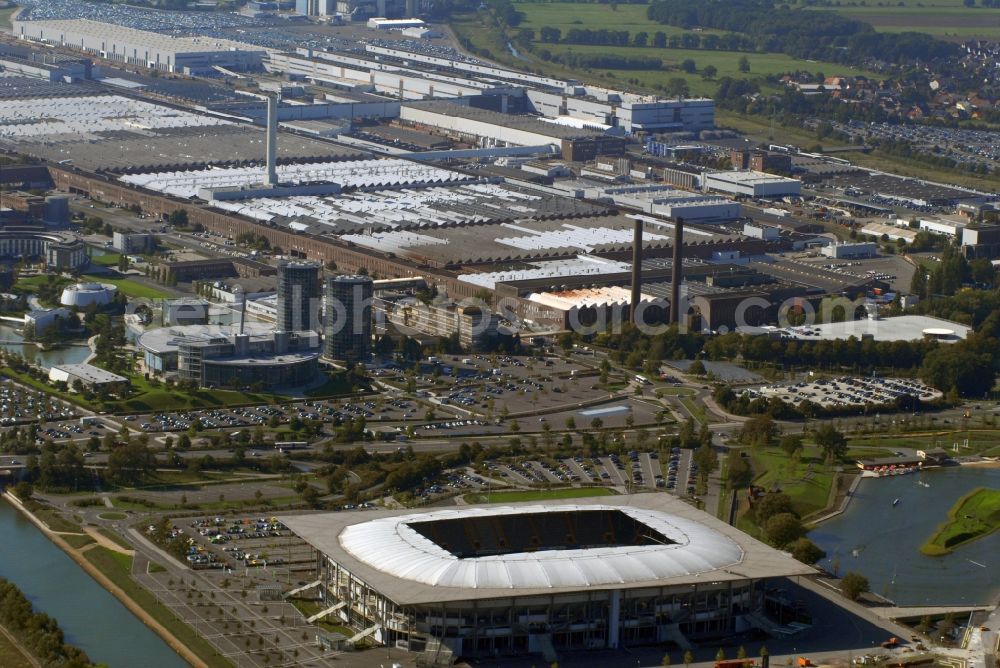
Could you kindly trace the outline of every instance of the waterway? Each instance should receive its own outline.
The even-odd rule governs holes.
[[[919,552],[919,548],[947,518],[947,513],[958,499],[976,487],[1000,488],[1000,469],[980,466],[963,466],[933,469],[917,474],[885,478],[871,478],[862,480],[846,512],[818,526],[809,537],[829,555],[820,564],[841,574],[851,571],[860,572],[868,578],[872,592],[886,597],[901,605],[974,605],[995,603],[1000,595],[1000,531],[968,544],[945,556],[929,557]]]
[[[0,575],[16,584],[38,610],[56,618],[64,632],[67,642],[84,649],[93,661],[106,664],[110,668],[131,668],[142,665],[160,668],[187,668],[188,664],[169,648],[163,641],[94,580],[6,501],[0,499]]]
[[[50,368],[54,365],[63,364],[82,363],[90,354],[89,348],[84,341],[78,342],[51,350],[42,350],[32,343],[25,343],[22,336],[15,328],[5,324],[0,324],[0,348],[12,352],[18,353],[30,363],[35,363],[46,369]]]

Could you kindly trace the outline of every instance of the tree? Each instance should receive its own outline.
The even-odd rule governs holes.
[[[183,209],[176,209],[168,215],[168,223],[174,227],[187,227],[189,220],[187,211]]]
[[[808,565],[813,565],[821,559],[825,557],[826,553],[808,538],[803,536],[794,541],[789,547],[789,551],[795,559]]]
[[[689,58],[682,61],[680,65],[680,69],[686,73],[690,74],[694,74],[697,69],[696,62],[692,59]]]
[[[704,376],[706,373],[706,369],[703,362],[700,360],[696,360],[687,368],[687,373],[692,375],[699,376]]]
[[[669,653],[665,653],[661,660],[661,666],[664,668],[669,668],[671,665],[671,658]]]
[[[738,440],[743,443],[756,447],[770,445],[778,435],[779,429],[771,416],[767,414],[763,414],[752,418],[745,422],[738,433]]]
[[[703,79],[708,80],[714,79],[717,75],[718,71],[716,67],[712,65],[709,65],[704,67],[702,71],[702,75]]]
[[[870,591],[869,581],[866,577],[858,573],[852,571],[845,574],[840,583],[841,592],[849,599],[853,601],[857,600],[862,594]]]
[[[748,656],[747,655],[745,648],[741,645],[738,649],[736,657],[738,659],[744,659]]]
[[[666,92],[669,97],[676,97],[674,98],[687,97],[689,94],[689,88],[686,79],[679,77],[669,79],[666,85]]]
[[[815,433],[814,440],[824,453],[824,457],[827,461],[831,462],[841,458],[847,453],[847,440],[832,424],[826,423],[821,426]]]
[[[782,436],[779,443],[780,449],[786,453],[790,457],[795,457],[797,452],[801,452],[803,448],[803,439],[801,434],[787,434]]]
[[[791,499],[787,494],[779,492],[772,492],[765,495],[756,501],[754,507],[754,516],[758,524],[763,527],[771,517],[783,513],[794,513]]]
[[[800,538],[804,535],[805,531],[799,518],[792,513],[785,512],[771,516],[767,521],[764,527],[766,536],[771,543],[778,547],[782,547]]]
[[[683,662],[686,668],[690,666],[690,664],[694,662],[694,658],[692,653],[690,650],[686,650],[683,656]]]
[[[717,652],[715,656],[715,660],[718,662],[719,661],[724,661],[726,658],[726,656],[723,648],[720,647]]]
[[[742,73],[749,73],[751,68],[749,60],[746,55],[740,57],[738,63],[739,71]]]
[[[996,376],[996,370],[991,355],[974,348],[975,342],[968,341],[937,347],[925,355],[920,371],[920,378],[930,385],[944,392],[948,392],[953,389],[963,396],[980,397],[993,387]]]

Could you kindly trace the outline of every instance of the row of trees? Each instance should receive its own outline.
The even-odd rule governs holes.
[[[31,603],[15,585],[0,577],[0,624],[8,630],[24,645],[27,650],[45,666],[60,666],[60,668],[91,668],[95,666],[84,651],[65,642],[65,637],[56,620],[43,613],[35,612]]]
[[[654,21],[687,29],[697,27],[721,30],[740,35],[751,40],[755,51],[784,53],[797,58],[859,64],[878,61],[908,66],[917,61],[931,63],[957,58],[960,54],[959,46],[919,33],[878,33],[870,24],[832,12],[817,12],[777,7],[769,0],[733,0],[692,3],[682,0],[657,0],[648,7],[647,16]]]

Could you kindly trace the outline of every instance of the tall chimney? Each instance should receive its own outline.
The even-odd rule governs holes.
[[[682,256],[683,234],[683,219],[678,216],[675,221],[671,286],[671,300],[670,304],[671,314],[670,323],[679,323],[681,319],[680,306],[680,288],[682,280]]]
[[[641,272],[642,258],[643,228],[643,221],[639,219],[634,219],[634,233],[632,267],[631,288],[630,309],[631,321],[636,324],[637,317],[641,295]]]
[[[269,95],[267,99],[267,139],[266,150],[267,178],[266,183],[270,186],[278,186],[278,181],[276,168],[277,156],[277,137],[278,115],[278,104],[276,96]]]

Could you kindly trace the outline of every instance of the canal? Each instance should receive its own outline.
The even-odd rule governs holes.
[[[7,502],[0,499],[0,575],[18,586],[38,610],[55,618],[64,632],[67,642],[85,650],[93,662],[106,664],[110,668],[133,668],[139,664],[160,668],[187,668],[188,664],[175,653],[152,631],[148,628]]]
[[[981,466],[958,466],[929,470],[918,474],[884,478],[871,478],[862,480],[846,512],[818,526],[809,537],[828,554],[821,565],[842,575],[850,571],[860,572],[869,579],[872,592],[886,597],[901,605],[966,605],[995,603],[1000,593],[1000,531],[967,545],[945,556],[929,557],[919,552],[919,548],[947,518],[947,513],[957,500],[976,487],[1000,488],[1000,469]]]

